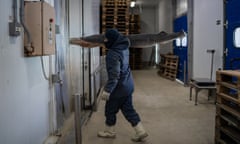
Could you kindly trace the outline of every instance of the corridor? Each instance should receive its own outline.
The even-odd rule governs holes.
[[[134,81],[135,81],[134,104],[137,111],[140,115],[144,125],[150,136],[143,142],[140,144],[214,144],[215,116],[215,106],[213,103],[213,98],[207,101],[206,92],[201,90],[199,97],[199,105],[195,106],[193,101],[189,101],[189,87],[185,87],[177,82],[162,78],[157,74],[157,70],[141,70],[137,71],[133,71]],[[84,123],[82,131],[82,144],[135,144],[131,141],[131,137],[135,132],[124,118],[122,113],[118,113],[118,119],[116,127],[117,136],[116,139],[103,139],[97,137],[97,132],[104,128],[104,101],[101,101],[98,107],[98,111],[93,113],[90,119]],[[62,137],[59,143],[62,144],[74,144],[75,140],[75,135],[73,127],[73,119],[70,123],[71,127],[64,137]]]

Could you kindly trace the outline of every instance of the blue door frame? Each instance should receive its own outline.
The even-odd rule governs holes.
[[[239,13],[240,7],[240,0],[228,0],[226,3],[225,8],[226,6],[226,12],[225,16],[226,16],[227,25],[225,30],[226,44],[225,54],[224,63],[224,69],[228,69],[226,70],[233,69],[240,69],[240,48],[237,48],[234,44],[234,33],[236,29],[236,28],[240,28],[240,17]]]
[[[176,41],[174,41],[174,48],[173,50],[174,54],[178,56],[179,57],[178,70],[177,75],[177,79],[183,82],[183,83],[187,83],[188,77],[188,45],[182,45],[182,38],[179,46],[178,44],[177,46]],[[174,32],[177,32],[183,30],[187,33],[188,32],[187,19],[187,15],[182,15],[184,16],[179,17],[174,20]]]

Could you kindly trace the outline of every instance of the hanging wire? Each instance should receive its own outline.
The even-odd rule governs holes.
[[[46,80],[49,80],[49,76],[47,76],[46,71],[44,66],[43,57],[44,56],[40,56],[42,69],[43,75]]]

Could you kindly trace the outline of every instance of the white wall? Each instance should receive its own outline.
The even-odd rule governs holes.
[[[42,70],[40,57],[25,58],[23,54],[23,31],[19,37],[8,37],[8,22],[11,21],[12,11],[12,0],[5,0],[0,6],[0,15],[1,19],[0,24],[0,99],[0,144],[42,144],[43,142],[54,129],[56,125],[56,119],[55,114],[51,113],[54,109],[49,105],[53,102],[49,101],[54,99],[54,89],[52,84],[48,81],[44,79]],[[69,54],[68,61],[70,65],[66,66],[71,71],[67,73],[69,78],[74,73],[74,78],[78,78],[73,82],[76,86],[71,88],[72,92],[78,92],[81,90],[82,82],[82,75],[81,71],[83,66],[81,59],[82,53],[81,48],[77,46],[72,46],[70,51],[66,52]],[[70,13],[77,15],[71,17],[73,21],[69,24],[74,28],[70,29],[70,37],[80,37],[82,32],[81,25],[82,21],[81,16],[81,0],[75,0],[70,3],[71,6]],[[92,19],[88,19],[86,23],[89,30],[93,33],[98,32],[99,20],[97,19],[99,2],[100,1],[89,1],[89,7],[93,7],[94,10],[90,10],[92,13]],[[55,71],[54,56],[43,56],[45,70],[48,76]],[[94,64],[99,63],[95,58]],[[53,0],[47,0],[52,4],[53,4]],[[100,55],[96,55],[96,57]]]
[[[142,13],[140,13],[141,25],[141,33],[158,33],[158,31],[156,31],[156,5],[155,7],[153,6],[149,6],[147,7],[143,7],[142,9]],[[151,54],[152,50],[152,48],[145,48],[147,49],[143,49],[142,59],[144,62],[148,62],[150,59]]]
[[[145,7],[142,7],[142,12],[140,13],[141,27],[141,33],[156,33],[156,6],[149,6]]]
[[[100,13],[99,15],[100,9],[100,0],[85,0],[84,5],[84,28],[85,36],[95,34],[99,34],[100,30]],[[92,70],[91,68],[91,72],[92,74],[95,70],[100,64],[100,57],[99,52],[100,54],[99,48],[93,48],[95,49],[91,49],[92,65],[91,64]]]
[[[159,1],[157,16],[157,25],[158,23],[157,30],[158,32],[162,31],[169,32],[173,32],[173,9],[172,0],[163,0]],[[172,52],[173,48],[172,43],[167,43],[169,44],[164,44],[160,45],[160,53],[165,53]]]
[[[74,101],[74,97],[73,95],[77,93],[80,94],[84,93],[83,92],[83,89],[82,84],[83,86],[83,81],[82,76],[83,78],[83,74],[82,54],[82,49],[80,46],[76,45],[69,45],[69,56],[68,60],[69,60],[70,75],[67,75],[70,77],[71,81],[71,100],[73,103],[71,104],[74,104],[73,99]],[[69,37],[71,38],[76,37],[74,38],[82,37],[82,0],[73,0],[69,1]]]
[[[8,32],[8,27],[9,17],[12,16],[12,1],[6,0],[0,4],[0,15],[1,19],[0,24],[0,99],[0,144],[41,144],[48,135],[49,133],[49,100],[52,93],[52,87],[50,86],[48,81],[44,79],[41,67],[40,57],[27,58],[23,56],[23,34],[18,37],[9,37]],[[47,73],[48,74],[49,65],[48,58],[49,57],[45,57],[44,60]]]
[[[99,34],[100,28],[100,13],[99,15],[100,9],[100,0],[85,0],[84,3],[84,36],[86,36],[94,34]],[[95,70],[100,64],[100,57],[99,52],[100,54],[99,48],[93,48],[95,49],[91,49],[91,58],[92,56],[91,63],[91,72],[92,74]]]
[[[176,16],[180,16],[186,13],[187,13],[187,9],[188,5],[187,4],[187,0],[176,0],[176,6],[177,4],[176,9]]]
[[[84,36],[95,34],[99,34],[100,30],[100,14],[99,16],[100,8],[100,0],[85,0],[84,3]],[[99,47],[97,47],[90,50],[91,54],[91,63],[90,61],[91,66],[91,70],[89,71],[91,75],[91,90],[90,88],[91,94],[91,99],[90,103],[92,104],[94,99],[94,96],[100,87],[100,73],[97,74],[95,78],[96,78],[96,83],[95,85],[94,77],[94,73],[99,69],[100,65],[100,51]],[[84,51],[86,52],[85,57],[88,53],[88,51]],[[89,78],[89,75],[84,75],[88,78]],[[86,84],[88,83],[85,83],[85,87],[87,87]],[[88,58],[87,56],[86,58]],[[94,89],[95,88],[97,89]]]
[[[159,3],[154,7],[155,6],[149,7],[143,7],[143,9],[141,15],[141,32],[144,33],[158,33],[162,31],[168,32],[172,32],[173,30],[173,9],[172,0],[159,0]],[[161,44],[158,53],[168,53],[173,51],[173,48],[172,43],[167,43],[169,44]],[[152,50],[151,48],[147,49],[144,49],[143,52],[142,60],[145,61],[149,61],[151,56]]]
[[[194,0],[193,13],[193,68],[193,77],[201,77],[210,78],[211,56],[208,52],[207,54],[207,49],[215,49],[216,51],[214,55],[213,80],[214,78],[215,80],[215,72],[218,68],[222,68],[223,45],[223,1],[221,0],[210,0],[212,1],[206,0]],[[220,25],[216,25],[216,20],[221,20],[221,24]]]

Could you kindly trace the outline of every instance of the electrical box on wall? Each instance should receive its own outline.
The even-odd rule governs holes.
[[[24,19],[26,27],[29,32],[29,34],[31,41],[31,50],[30,52],[28,48],[25,47],[29,47],[29,42],[27,34],[25,32],[24,41],[24,48],[25,56],[37,56],[50,55],[55,54],[55,11],[53,7],[47,3],[45,2],[37,1],[39,2],[25,2],[24,13]]]

